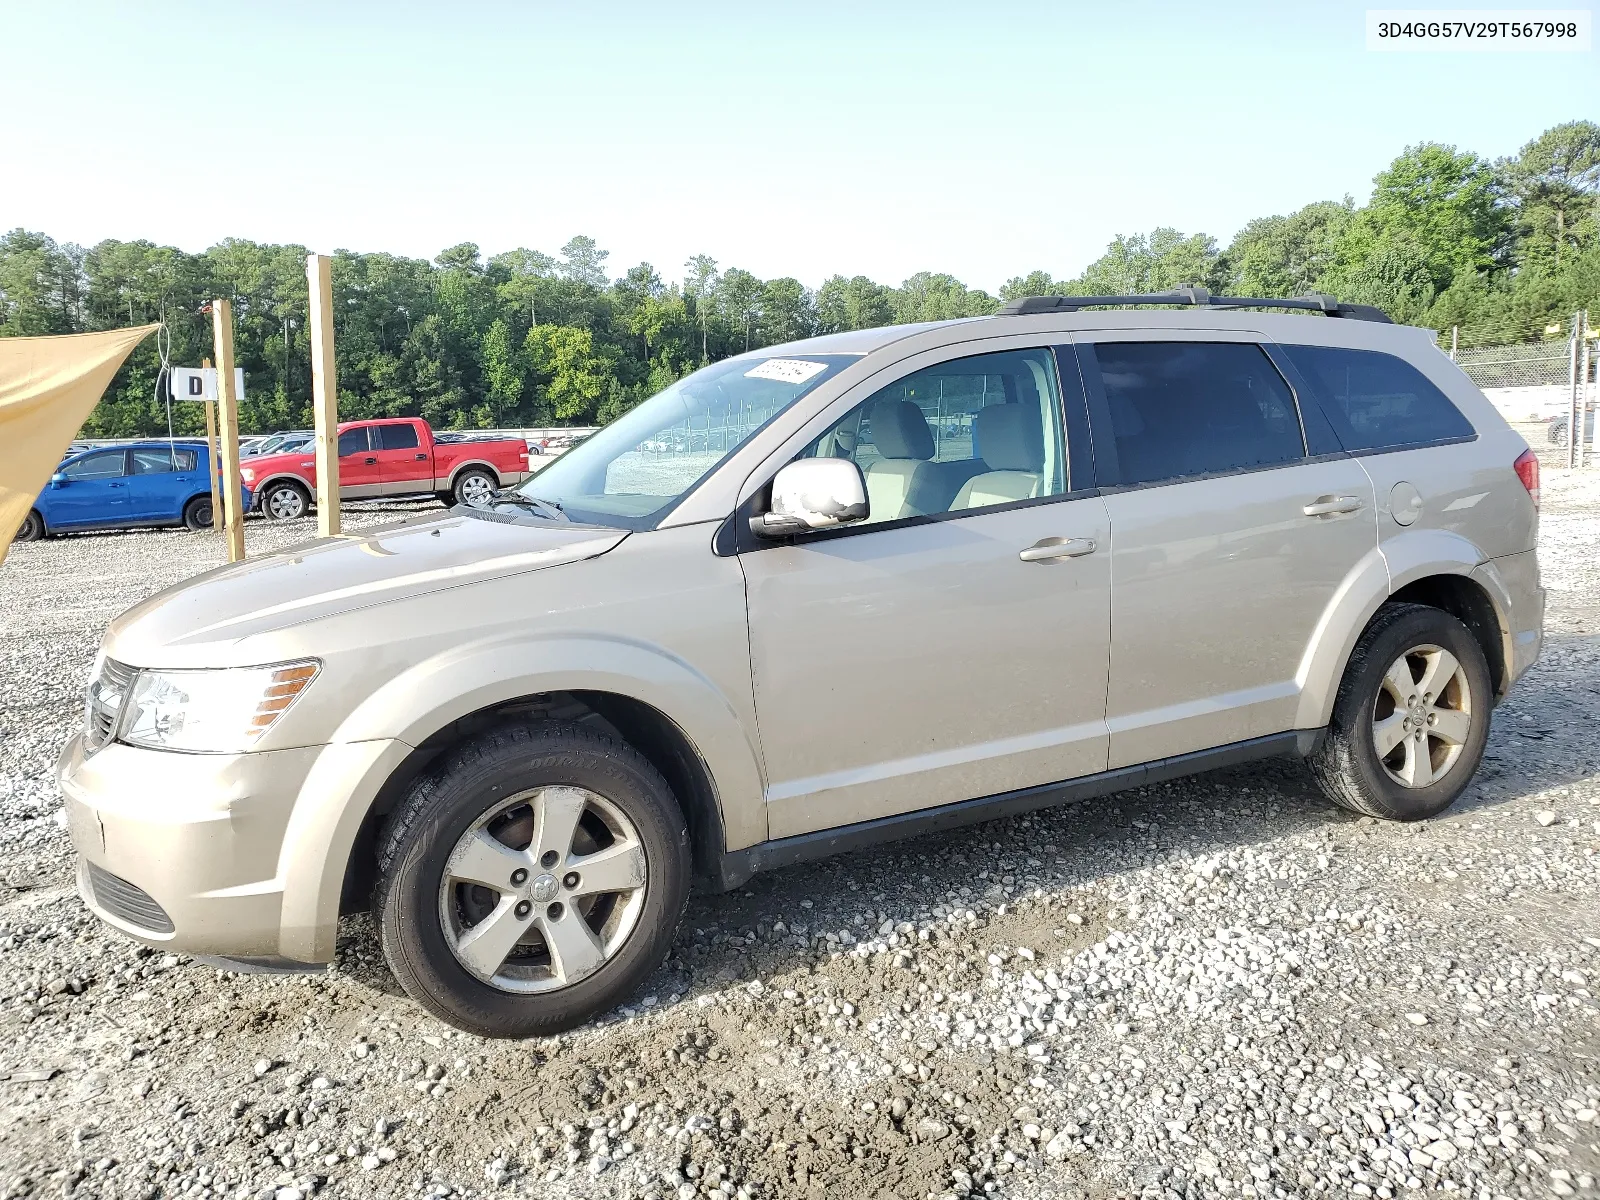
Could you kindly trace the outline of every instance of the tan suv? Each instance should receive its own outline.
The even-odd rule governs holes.
[[[1232,302],[1192,289],[1162,297],[1028,298],[989,318],[857,331],[750,353],[705,367],[618,419],[524,484],[484,503],[297,547],[208,573],[135,606],[111,624],[89,688],[85,730],[66,747],[59,770],[86,903],[117,929],[171,949],[281,968],[332,961],[340,913],[371,905],[390,967],[411,996],[449,1023],[508,1037],[566,1029],[626,997],[666,954],[693,875],[726,889],[767,868],[1269,755],[1302,754],[1333,801],[1381,817],[1416,820],[1447,808],[1477,769],[1495,703],[1539,655],[1543,601],[1535,557],[1537,466],[1526,445],[1433,343],[1433,334],[1327,298]]]

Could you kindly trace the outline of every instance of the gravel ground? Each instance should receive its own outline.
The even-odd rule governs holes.
[[[340,961],[324,976],[240,976],[137,947],[92,920],[75,897],[50,767],[79,717],[81,689],[103,624],[135,599],[220,559],[215,535],[129,532],[16,547],[0,581],[0,1196],[436,1196],[817,1197],[1402,1196],[1442,1190],[1470,1197],[1600,1195],[1600,1014],[1594,994],[1600,970],[1600,472],[1568,473],[1547,456],[1541,551],[1551,598],[1545,658],[1499,711],[1481,776],[1446,818],[1410,827],[1371,822],[1329,808],[1294,761],[1258,764],[759,877],[738,894],[693,899],[670,959],[629,1007],[574,1035],[516,1043],[487,1042],[440,1026],[398,993],[359,918],[349,920]],[[304,535],[251,523],[254,551]],[[351,506],[353,526],[394,512]]]

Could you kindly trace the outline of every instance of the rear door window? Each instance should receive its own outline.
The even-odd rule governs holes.
[[[1420,445],[1473,436],[1475,431],[1467,419],[1434,383],[1430,382],[1418,369],[1397,356],[1379,352],[1320,346],[1288,345],[1281,347],[1294,365],[1322,395],[1326,412],[1346,450],[1381,450]]]
[[[1104,395],[1094,404],[1100,424],[1110,422],[1109,440],[1096,428],[1097,455],[1104,439],[1113,442],[1117,477],[1107,480],[1103,462],[1101,482],[1135,485],[1286,464],[1305,458],[1305,442],[1293,393],[1260,346],[1244,343],[1153,342],[1103,342],[1088,347],[1087,363],[1097,364],[1098,390]]]
[[[379,426],[373,431],[379,435],[378,449],[393,450],[416,449],[419,444],[416,428],[409,424],[394,424]]]
[[[194,450],[162,449],[137,449],[132,452],[133,475],[142,475],[166,473],[176,471],[192,471],[196,468],[197,454]]]

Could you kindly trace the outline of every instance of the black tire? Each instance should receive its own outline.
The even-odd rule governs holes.
[[[1550,423],[1547,429],[1547,435],[1549,443],[1556,446],[1563,446],[1567,445],[1568,424],[1567,420],[1558,420]]]
[[[183,522],[187,529],[194,531],[210,530],[213,526],[213,506],[209,495],[192,498],[186,505],[183,514]]]
[[[1319,786],[1334,803],[1357,813],[1386,820],[1413,821],[1434,817],[1450,806],[1470,782],[1480,762],[1488,736],[1494,695],[1490,672],[1482,647],[1463,623],[1442,610],[1416,604],[1392,603],[1379,609],[1353,650],[1338,692],[1327,737],[1308,761]],[[1413,648],[1439,646],[1455,657],[1465,677],[1470,707],[1467,730],[1455,759],[1428,785],[1411,788],[1393,778],[1380,759],[1372,727],[1380,711],[1385,673]],[[1431,737],[1420,741],[1432,753]]]
[[[467,468],[457,476],[452,486],[452,494],[455,504],[466,505],[470,503],[469,496],[480,494],[480,488],[491,492],[499,487],[499,480],[492,472],[481,468]]]
[[[414,1000],[445,1022],[481,1036],[513,1038],[552,1034],[573,1028],[625,1000],[666,957],[687,899],[691,869],[690,842],[682,813],[662,775],[635,749],[593,729],[561,721],[501,726],[450,752],[413,787],[391,816],[380,838],[373,910],[385,958],[399,983]],[[469,973],[449,947],[441,919],[440,896],[446,863],[458,840],[498,802],[539,785],[564,785],[586,788],[622,810],[637,832],[646,863],[644,898],[636,924],[600,967],[576,982],[532,995],[505,991]]]
[[[259,509],[269,520],[283,521],[303,518],[311,512],[311,495],[303,485],[281,480],[269,484],[260,494]]]
[[[45,526],[43,520],[38,511],[31,509],[24,518],[13,539],[17,542],[31,542],[39,540],[45,536]]]

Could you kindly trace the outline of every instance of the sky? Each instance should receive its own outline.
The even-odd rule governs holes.
[[[1033,268],[1072,278],[1116,236],[1168,225],[1227,241],[1249,219],[1348,194],[1363,202],[1375,175],[1409,144],[1439,140],[1496,159],[1560,121],[1600,117],[1600,63],[1595,53],[1369,53],[1363,6],[1347,3],[886,3],[427,3],[75,3],[70,0],[0,0],[0,229],[23,227],[76,243],[143,238],[197,252],[225,237],[427,257],[464,240],[490,254],[523,245],[553,253],[574,233],[596,237],[614,275],[643,260],[673,280],[696,252],[765,277],[793,275],[812,287],[836,272],[896,284],[917,270],[945,271],[988,291]]]

